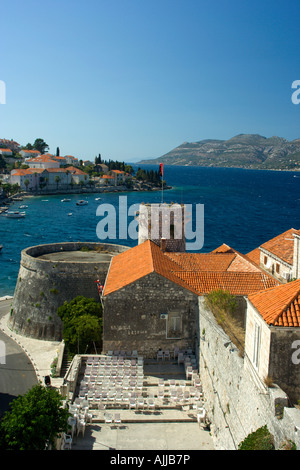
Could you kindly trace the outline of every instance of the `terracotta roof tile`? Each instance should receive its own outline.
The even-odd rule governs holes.
[[[249,296],[249,299],[253,305],[259,312],[267,324],[276,326],[289,327],[300,327],[300,279],[278,286]]]
[[[299,230],[292,228],[264,243],[260,247],[270,252],[291,265],[293,264],[293,255],[294,241],[293,234]]]
[[[104,296],[134,282],[148,274],[155,272],[198,295],[202,295],[214,289],[222,289],[227,290],[234,295],[247,295],[280,284],[273,277],[256,268],[245,270],[244,260],[239,260],[239,268],[245,271],[234,270],[227,269],[237,257],[235,253],[214,254],[184,253],[176,253],[162,252],[159,246],[148,240],[143,243],[116,256],[112,260],[104,290]]]
[[[248,258],[257,265],[260,265],[260,249],[258,248],[256,248],[250,252],[246,254],[247,258]]]

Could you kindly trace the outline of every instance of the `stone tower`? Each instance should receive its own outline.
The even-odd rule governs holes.
[[[139,216],[138,214],[139,227],[138,244],[142,243],[148,239],[161,246],[164,251],[175,252],[183,252],[186,250],[185,237],[185,216],[184,205],[172,203],[170,204],[162,203],[160,204],[141,204],[139,208]]]

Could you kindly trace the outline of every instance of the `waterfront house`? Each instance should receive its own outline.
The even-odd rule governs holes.
[[[245,354],[248,360],[247,364],[252,367],[255,374],[263,381],[270,379],[284,390],[289,396],[292,401],[297,402],[300,398],[300,376],[299,372],[300,362],[300,279],[249,295],[247,301],[247,318],[245,340]]]
[[[105,174],[101,176],[99,180],[100,185],[116,185],[116,178],[114,176]]]
[[[111,174],[115,179],[115,185],[117,185],[124,184],[125,180],[125,175],[126,175],[124,171],[118,170],[111,170]]]
[[[16,169],[11,171],[10,180],[10,184],[18,184],[22,190],[36,191],[40,189],[40,188],[45,182],[48,175],[47,171],[42,168],[30,168],[26,169]]]

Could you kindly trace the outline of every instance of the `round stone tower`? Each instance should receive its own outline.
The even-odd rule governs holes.
[[[32,338],[57,341],[62,340],[62,322],[57,313],[57,309],[66,301],[68,302],[79,295],[99,300],[97,281],[104,285],[111,258],[117,254],[128,249],[128,247],[114,244],[107,244],[84,242],[76,243],[57,243],[30,247],[22,251],[20,267],[10,315],[8,322],[9,327],[18,333]]]

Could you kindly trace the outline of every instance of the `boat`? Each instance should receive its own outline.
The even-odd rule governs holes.
[[[72,213],[68,213],[68,216],[72,216]]]
[[[78,201],[77,200],[76,205],[87,205],[88,203],[88,201],[82,200]]]
[[[8,218],[21,218],[25,217],[26,213],[25,212],[15,211],[7,211],[2,214]]]
[[[0,245],[0,252],[2,250],[3,246],[4,245]]]
[[[101,199],[102,198],[99,197],[95,198],[96,201],[101,200]]]
[[[21,205],[19,208],[21,209],[28,208],[28,205]]]
[[[70,199],[65,198],[60,201],[62,202],[68,202],[72,200]]]

